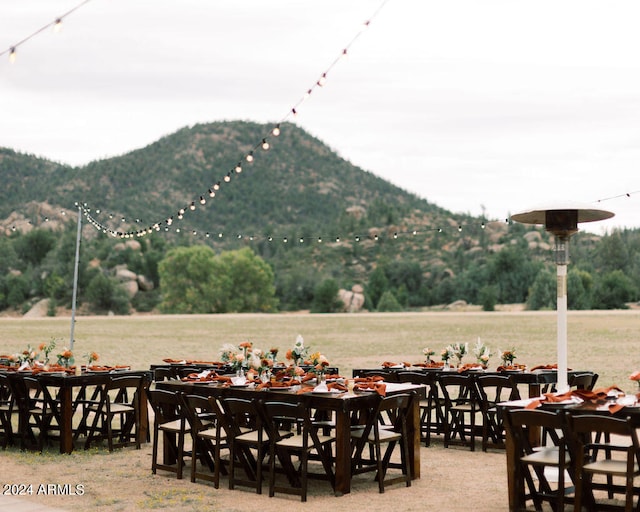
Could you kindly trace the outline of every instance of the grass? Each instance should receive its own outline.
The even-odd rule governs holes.
[[[314,315],[309,314],[183,315],[112,317],[76,317],[74,351],[76,361],[82,361],[86,352],[95,351],[100,354],[99,365],[131,364],[134,369],[148,369],[149,365],[162,363],[162,358],[218,360],[221,345],[249,340],[263,350],[278,346],[281,360],[299,333],[304,337],[306,346],[327,356],[331,364],[339,367],[343,375],[350,375],[353,368],[378,367],[382,361],[419,362],[423,360],[422,349],[429,346],[438,352],[449,343],[469,342],[470,349],[479,337],[494,352],[514,347],[517,354],[516,362],[531,365],[556,363],[556,312],[453,312],[336,314]],[[618,385],[627,392],[637,392],[636,385],[628,379],[628,375],[640,368],[640,310],[568,312],[568,367],[596,371],[600,376],[598,386]],[[18,352],[29,343],[33,346],[56,337],[59,348],[69,344],[70,318],[58,317],[36,319],[0,318],[0,354]],[[496,354],[489,363],[494,368],[499,362]],[[470,354],[462,362],[473,361]]]

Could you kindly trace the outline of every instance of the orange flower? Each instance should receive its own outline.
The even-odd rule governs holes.
[[[62,352],[61,357],[68,359],[72,357],[72,353],[71,350],[67,349]]]
[[[245,348],[248,349],[252,348],[252,342],[246,341],[239,343],[239,347],[245,349]]]
[[[288,360],[293,360],[293,353],[291,349],[290,349],[288,350],[287,351],[285,357]]]
[[[629,377],[630,380],[639,381],[640,381],[640,371],[635,371],[637,372],[632,373]]]

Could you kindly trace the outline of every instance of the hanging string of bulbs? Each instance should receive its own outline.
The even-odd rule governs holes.
[[[102,214],[101,210],[96,210],[94,216],[87,204],[80,205],[89,224],[97,230],[116,238],[127,238],[140,237],[158,231],[181,233],[185,233],[208,239],[226,240],[231,237],[239,240],[276,242],[289,243],[293,241],[302,244],[310,242],[322,243],[326,241],[339,242],[348,240],[358,242],[369,240],[376,242],[386,239],[395,240],[401,237],[423,235],[430,233],[442,233],[455,232],[460,233],[479,228],[483,230],[490,224],[512,224],[511,218],[507,217],[502,221],[497,220],[468,223],[460,223],[444,227],[438,226],[409,230],[396,231],[383,235],[378,233],[339,235],[328,235],[324,234],[300,237],[290,237],[285,235],[236,233],[231,235],[223,231],[213,232],[201,232],[195,229],[183,228],[176,226],[170,218],[162,224],[158,223],[147,227],[134,230],[120,230],[110,227],[104,222],[99,220],[95,217]],[[630,197],[640,194],[639,190],[596,200],[597,203]],[[179,220],[183,219],[188,210],[184,208],[179,210],[178,215]],[[121,217],[115,221],[124,224],[129,222],[127,218]],[[117,216],[112,213],[108,213],[108,221],[113,221]],[[145,223],[137,218],[133,221],[137,226]],[[193,202],[188,209],[193,212],[196,208]],[[76,202],[76,207],[80,206]]]
[[[264,234],[248,234],[242,233],[228,234],[223,231],[213,232],[201,232],[195,229],[186,229],[167,223],[163,226],[158,225],[150,226],[132,231],[123,231],[109,227],[95,218],[87,206],[83,204],[82,209],[86,221],[97,230],[116,238],[127,238],[141,237],[156,231],[160,231],[190,234],[207,239],[225,240],[229,238],[234,238],[238,240],[275,242],[279,241],[283,243],[295,242],[302,244],[310,242],[321,243],[328,241],[338,243],[349,240],[359,242],[368,240],[376,242],[384,240],[395,240],[399,237],[425,235],[429,233],[441,233],[453,231],[460,233],[473,227],[479,227],[484,230],[489,223],[484,221],[479,224],[459,224],[454,227],[438,227],[407,230],[398,230],[384,234],[376,233],[340,235],[331,235],[323,234],[308,236],[291,237],[286,235]],[[127,223],[127,218],[121,217],[120,222]],[[141,219],[135,219],[135,224],[142,224]],[[114,214],[109,214],[109,219],[114,220]],[[511,220],[507,218],[504,223],[511,224]],[[96,210],[96,214],[101,214],[100,210]]]
[[[169,215],[162,220],[151,223],[147,228],[134,231],[113,232],[94,220],[91,224],[98,229],[123,238],[128,238],[138,236],[143,236],[154,231],[160,231],[171,226],[177,221],[181,221],[188,210],[193,211],[199,206],[205,206],[208,200],[215,198],[222,186],[231,182],[233,176],[240,174],[243,170],[243,166],[252,164],[261,151],[268,151],[277,137],[281,134],[282,126],[287,120],[297,117],[304,102],[318,89],[325,85],[330,73],[337,64],[348,55],[349,50],[367,28],[389,0],[383,0],[376,10],[363,24],[360,29],[325,70],[320,75],[317,79],[275,125],[273,125],[249,151],[238,159],[237,163],[220,178],[212,180],[212,184],[206,191],[196,195],[195,199],[179,209],[173,215]],[[91,210],[86,203],[82,203],[83,212],[88,219],[92,218],[90,214]]]
[[[383,0],[376,10],[363,24],[361,28],[314,83],[286,113],[261,139],[251,150],[240,158],[237,164],[211,186],[206,193],[200,194],[197,203],[203,206],[207,203],[207,197],[214,198],[223,184],[230,183],[233,175],[242,173],[243,165],[253,163],[260,150],[266,151],[270,149],[274,138],[281,134],[281,125],[291,118],[297,117],[301,106],[313,93],[316,89],[324,86],[331,70],[347,55],[350,48],[370,25],[388,1]],[[115,237],[126,238],[144,236],[155,231],[170,231],[174,229],[179,233],[183,230],[179,227],[171,228],[175,220],[182,220],[187,211],[196,209],[196,199],[179,209],[177,214],[166,217],[163,221],[153,223],[143,229],[123,231],[112,229],[100,222],[91,215],[91,210],[86,203],[76,203],[76,207],[80,207],[88,222],[98,230]],[[83,0],[82,2],[0,53],[0,57],[8,53],[10,62],[15,62],[18,47],[51,27],[57,32],[62,27],[62,20],[92,0]],[[390,238],[396,239],[400,236],[423,234],[429,232],[441,233],[447,229],[437,227],[428,229],[394,232]],[[270,242],[277,240],[287,243],[291,240],[285,236],[279,237],[236,234],[236,238],[254,240],[263,238]],[[348,238],[339,236],[325,237],[319,236],[298,239],[299,244],[309,240],[315,240],[320,243],[327,238],[339,242]],[[640,192],[639,190],[597,200],[598,203],[621,198],[628,198]],[[354,235],[353,240],[357,242],[368,239],[376,241],[380,240],[380,235]],[[207,232],[203,236],[207,238],[214,236],[221,238],[225,236],[222,231],[214,235]],[[461,232],[465,229],[463,224],[459,224],[456,231]],[[480,229],[485,229],[487,223],[483,221],[480,225]],[[191,230],[193,236],[198,235],[197,230]],[[136,224],[141,224],[140,219],[135,219]],[[510,219],[506,218],[504,222],[510,224]],[[127,219],[123,218],[121,222],[125,223]],[[16,230],[15,225],[12,230]]]
[[[17,56],[17,51],[18,47],[51,27],[54,32],[60,32],[62,25],[62,20],[92,0],[84,0],[79,4],[63,14],[57,17],[52,21],[43,26],[34,32],[3,51],[0,52],[0,57],[8,53],[10,63],[15,63]]]

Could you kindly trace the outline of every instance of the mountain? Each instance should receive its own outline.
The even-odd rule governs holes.
[[[498,285],[497,300],[518,302],[526,299],[527,291],[541,266],[529,266],[527,260],[536,259],[550,267],[550,239],[543,229],[454,214],[347,162],[322,142],[293,124],[283,124],[277,137],[271,131],[272,126],[236,121],[194,125],[180,130],[136,151],[75,168],[0,147],[0,220],[5,232],[75,222],[78,202],[85,213],[83,238],[114,235],[116,239],[152,234],[172,245],[206,244],[219,251],[249,246],[272,265],[281,301],[289,307],[301,307],[312,299],[314,286],[324,279],[335,279],[342,287],[369,283],[377,268],[385,268],[385,286],[404,296],[404,305],[422,305],[460,298],[477,302],[482,290],[507,277],[514,283]],[[594,260],[590,253],[599,237],[577,235],[578,254],[590,265]],[[497,257],[506,248],[518,249],[517,255]],[[286,299],[287,289],[296,299]]]

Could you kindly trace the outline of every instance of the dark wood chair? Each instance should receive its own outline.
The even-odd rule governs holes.
[[[397,373],[398,382],[403,382],[423,385],[428,386],[427,397],[420,400],[420,414],[421,438],[427,447],[430,446],[431,436],[433,434],[440,435],[444,433],[444,421],[443,412],[444,402],[440,395],[437,380],[437,372],[431,371],[424,372],[416,371],[403,371]]]
[[[583,505],[590,511],[604,510],[624,510],[630,512],[634,509],[634,496],[640,496],[640,489],[635,483],[634,479],[640,475],[640,446],[636,429],[631,422],[630,418],[622,419],[601,415],[569,415],[568,420],[569,445],[575,460],[576,487],[574,508],[579,511]],[[607,499],[621,493],[624,497],[624,506],[614,507]],[[636,511],[640,506],[640,498],[635,509]],[[605,496],[599,495],[597,491],[601,491]]]
[[[185,465],[184,457],[191,454],[185,451],[185,438],[191,431],[182,408],[183,401],[178,393],[162,390],[148,390],[148,399],[154,413],[154,430],[152,454],[152,473],[156,474],[158,469],[175,473],[178,479],[182,478]],[[160,438],[162,434],[163,457],[161,462],[159,456]]]
[[[469,446],[471,451],[475,451],[476,417],[480,410],[473,379],[468,374],[459,374],[455,372],[443,372],[437,377],[444,401],[444,447],[448,447],[457,438],[462,445]]]
[[[95,404],[87,406],[87,410],[93,414],[93,421],[87,427],[87,435],[85,443],[85,448],[89,447],[92,443],[106,438],[109,451],[113,452],[114,448],[135,445],[136,449],[140,449],[141,444],[140,435],[141,407],[141,399],[146,380],[140,375],[131,376],[117,377],[109,379],[102,389],[99,402]]]
[[[511,376],[503,375],[478,375],[473,377],[475,380],[479,404],[482,417],[482,450],[486,452],[490,441],[496,447],[504,448],[504,427],[502,415],[497,405],[501,402],[520,399],[520,396],[517,385]]]
[[[229,489],[234,489],[236,485],[240,485],[255,488],[258,495],[262,493],[264,459],[269,447],[269,440],[263,424],[263,415],[258,411],[259,401],[232,397],[222,397],[221,404],[224,414],[221,420],[225,422],[225,428],[228,433],[228,438],[230,454],[229,475]],[[238,478],[236,469],[239,463],[244,470],[245,478]],[[257,453],[255,457],[252,453],[252,449]]]
[[[578,389],[593,390],[594,387],[599,377],[598,373],[592,373],[588,372],[590,373],[571,374],[568,379],[568,383],[570,387]]]
[[[14,412],[18,412],[18,408],[15,404],[13,393],[9,382],[9,378],[4,374],[0,374],[0,443],[5,450],[8,445],[13,443],[13,430],[12,421]]]
[[[223,414],[215,398],[196,395],[182,395],[183,401],[183,409],[186,415],[190,428],[192,443],[191,472],[190,476],[192,483],[199,479],[213,482],[215,488],[219,488],[220,473],[227,474],[226,469],[223,465],[221,457],[221,449],[228,449],[227,434],[220,419]],[[198,470],[198,461],[201,461],[202,469]]]
[[[307,501],[308,478],[315,477],[328,480],[335,490],[335,479],[332,463],[332,447],[335,442],[335,435],[321,435],[319,426],[313,423],[309,409],[302,403],[289,403],[274,401],[265,401],[261,406],[265,415],[265,423],[269,439],[269,496],[272,497],[277,492],[299,495],[303,503]],[[323,469],[322,473],[312,474],[309,470],[309,462],[313,453],[321,463]],[[289,485],[285,485],[276,481],[276,463],[279,460]],[[299,464],[297,470],[292,457],[297,457]]]
[[[59,402],[48,387],[44,385],[35,377],[22,377],[25,395],[23,401],[23,409],[21,412],[24,416],[21,427],[25,429],[25,434],[37,440],[37,447],[39,451],[43,451],[45,445],[49,444],[50,440],[60,439],[61,411]],[[36,429],[39,434],[35,435]]]
[[[565,421],[562,413],[532,409],[519,409],[515,410],[505,410],[504,419],[505,429],[511,437],[514,446],[515,458],[514,479],[516,490],[516,510],[525,510],[527,501],[532,500],[536,510],[542,510],[543,501],[549,503],[556,512],[564,510],[566,496],[571,490],[571,482],[566,482],[566,472],[571,468],[571,461],[565,438]],[[533,432],[541,429],[547,431],[547,439],[553,443],[542,447],[536,447],[531,442]],[[545,468],[552,468],[558,472],[558,484],[553,488],[545,472]]]
[[[370,471],[375,471],[380,493],[384,493],[386,486],[398,483],[404,482],[406,487],[411,486],[411,477],[407,433],[407,416],[413,406],[414,394],[400,394],[381,398],[375,410],[364,428],[352,429],[351,434],[353,441],[352,474],[358,474]],[[391,457],[397,444],[400,448],[400,463],[391,462]],[[399,469],[401,474],[395,473],[388,477],[387,473],[390,468]],[[373,454],[373,460],[365,455],[365,446],[370,446],[369,454]],[[392,418],[391,426],[386,423],[387,418]],[[382,452],[382,445],[387,445],[383,456]]]

